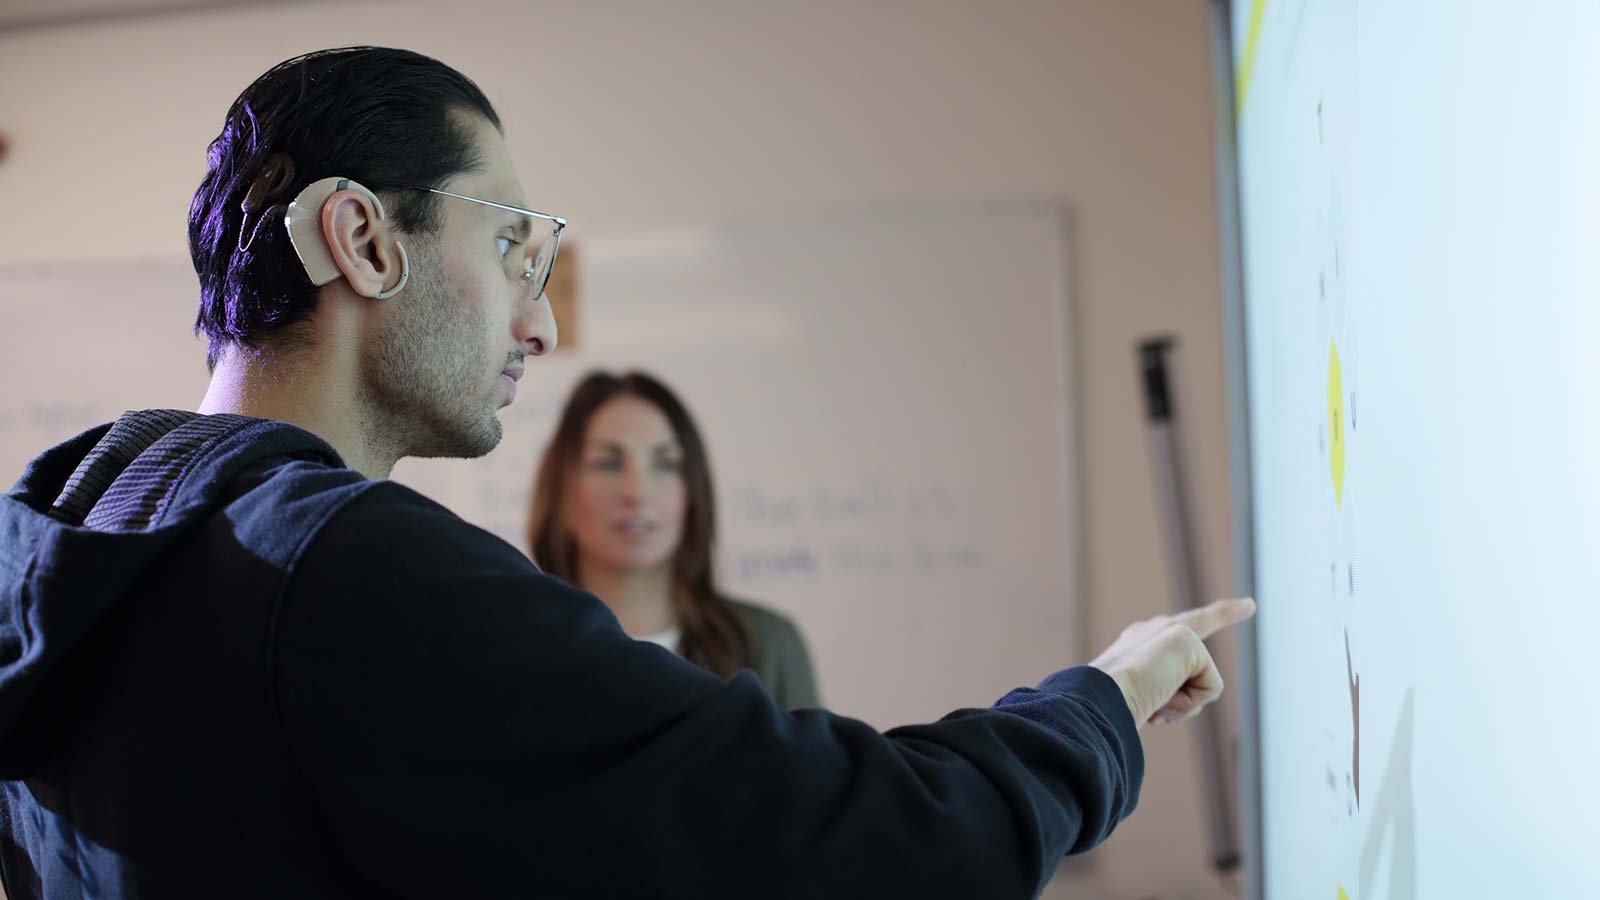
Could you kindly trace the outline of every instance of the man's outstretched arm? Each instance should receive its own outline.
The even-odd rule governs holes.
[[[958,711],[935,723],[879,732],[864,723],[820,711],[783,712],[748,673],[726,684],[656,646],[630,641],[600,601],[537,573],[515,549],[396,485],[376,487],[333,520],[299,561],[282,611],[277,650],[277,693],[288,739],[352,865],[367,877],[404,896],[812,897],[816,896],[1025,897],[1038,893],[1063,855],[1102,841],[1136,803],[1143,763],[1126,669],[1075,667],[1008,695],[991,709]]]

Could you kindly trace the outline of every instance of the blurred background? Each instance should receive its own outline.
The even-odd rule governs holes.
[[[358,43],[406,47],[440,58],[475,79],[498,109],[530,204],[571,221],[553,291],[567,348],[531,367],[502,448],[485,461],[401,465],[396,475],[518,544],[534,461],[567,385],[589,367],[647,365],[678,387],[707,429],[724,514],[720,565],[733,588],[793,614],[811,641],[827,705],[885,727],[980,703],[1090,655],[1133,620],[1169,611],[1173,599],[1134,348],[1152,335],[1175,337],[1174,386],[1203,594],[1233,585],[1209,8],[1206,0],[807,3],[267,2],[260,0],[0,0],[0,302],[6,354],[0,452],[6,480],[46,444],[131,406],[194,406],[205,384],[203,344],[191,336],[194,296],[183,222],[210,143],[236,94],[271,65],[304,51]],[[1147,774],[1139,811],[1101,848],[1064,864],[1046,897],[1229,897],[1210,867],[1199,760],[1186,729],[1146,731]],[[947,453],[920,453],[958,434]]]

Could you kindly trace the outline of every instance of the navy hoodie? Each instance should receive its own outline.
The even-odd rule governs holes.
[[[1039,893],[1063,855],[1096,845],[1134,808],[1144,765],[1140,740],[1117,685],[1098,669],[1070,668],[984,708],[886,732],[821,710],[781,711],[749,672],[724,682],[652,644],[629,640],[600,601],[536,570],[521,552],[396,482],[364,480],[317,437],[281,422],[147,410],[94,429],[39,456],[0,504],[0,864],[8,897],[537,898],[1027,897]]]

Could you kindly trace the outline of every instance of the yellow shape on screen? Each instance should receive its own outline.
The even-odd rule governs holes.
[[[1345,469],[1345,425],[1342,404],[1342,380],[1340,362],[1336,346],[1330,342],[1330,356],[1328,376],[1328,393],[1329,453],[1332,480],[1337,505],[1342,504],[1342,487]]]
[[[1266,0],[1254,0],[1249,16],[1242,59],[1239,61],[1235,79],[1235,118],[1242,117],[1243,110],[1254,70],[1265,8]]]

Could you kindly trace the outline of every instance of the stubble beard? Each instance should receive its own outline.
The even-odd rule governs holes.
[[[491,388],[483,382],[484,312],[458,302],[442,267],[442,255],[433,241],[416,241],[416,252],[411,255],[411,277],[406,289],[386,303],[399,304],[378,330],[371,352],[364,355],[363,378],[368,431],[380,445],[387,445],[397,458],[414,457],[478,458],[492,451],[503,437]]]

